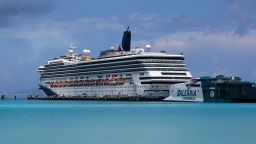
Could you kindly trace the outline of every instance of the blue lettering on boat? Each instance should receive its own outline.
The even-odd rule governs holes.
[[[177,96],[196,96],[196,90],[178,90],[177,92]]]

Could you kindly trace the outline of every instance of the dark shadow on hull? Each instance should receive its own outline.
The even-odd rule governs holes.
[[[48,88],[40,84],[39,85],[40,88],[39,89],[43,90],[46,95],[49,96],[57,96],[57,94]]]

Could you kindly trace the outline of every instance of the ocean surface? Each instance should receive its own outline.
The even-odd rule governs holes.
[[[0,100],[0,144],[251,144],[256,143],[256,104],[242,104],[208,103],[183,103],[161,102],[115,102],[93,101],[42,101],[14,100]]]

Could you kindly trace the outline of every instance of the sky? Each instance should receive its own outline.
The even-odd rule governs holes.
[[[215,76],[219,74],[238,76],[245,80],[249,81],[256,82],[256,65],[255,61],[256,57],[256,0],[156,0],[74,0],[70,1],[56,0],[0,0],[0,63],[1,67],[0,76],[0,91],[33,91],[38,89],[39,77],[37,70],[38,67],[46,63],[48,59],[66,54],[71,41],[78,47],[77,52],[82,52],[83,49],[90,49],[92,57],[97,57],[101,50],[109,49],[112,46],[118,47],[121,42],[123,30],[129,25],[132,32],[132,47],[144,47],[147,43],[152,46],[151,51],[157,51],[164,50],[169,53],[178,54],[183,52],[185,56],[185,62],[194,77],[207,76]]]

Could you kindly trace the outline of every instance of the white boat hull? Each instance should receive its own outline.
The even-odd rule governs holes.
[[[164,100],[168,101],[172,101],[189,102],[202,102],[204,101],[203,96],[201,85],[200,83],[193,84],[189,82],[190,83],[185,83],[175,84],[170,86],[170,93],[169,97],[165,98]]]

